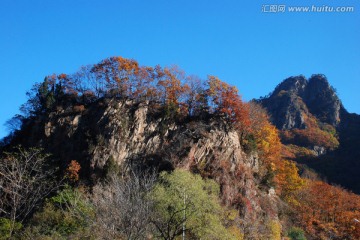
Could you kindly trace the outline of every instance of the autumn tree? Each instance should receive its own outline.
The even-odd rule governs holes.
[[[116,85],[114,77],[115,73],[115,69],[114,62],[110,59],[105,59],[99,63],[94,65],[91,70],[91,71],[95,76],[95,84],[96,92],[98,92],[100,96],[104,96],[108,91],[106,90],[111,89],[116,89]]]
[[[127,59],[120,57],[114,57],[110,59],[116,63],[115,75],[114,77],[116,84],[116,86],[120,91],[123,95],[133,98],[133,94],[136,90],[137,82],[139,79],[138,77],[140,68],[137,62],[137,61],[131,59]]]
[[[256,140],[257,148],[258,152],[260,156],[264,161],[268,163],[275,162],[280,158],[281,147],[282,147],[278,133],[278,131],[275,126],[272,125],[266,112],[260,105],[254,102],[248,103],[249,109],[250,123],[251,121],[249,133],[253,134]]]
[[[163,69],[159,67],[155,68],[157,80],[157,84],[158,92],[160,96],[160,100],[167,106],[177,111],[177,109],[182,98],[185,91],[187,91],[188,86],[182,84],[185,75],[184,71],[183,71],[176,66],[172,66],[171,68],[167,68],[167,67]]]
[[[207,83],[209,87],[208,90],[208,94],[210,98],[210,106],[214,108],[215,113],[223,115],[228,121],[232,123],[235,128],[239,133],[242,145],[245,138],[249,133],[250,127],[249,109],[248,105],[244,103],[238,93],[236,87],[230,85],[222,81],[218,78],[213,76],[209,76]]]
[[[271,163],[271,171],[275,172],[274,180],[276,185],[278,194],[288,203],[294,205],[298,204],[298,200],[295,196],[298,190],[302,188],[304,184],[304,180],[299,176],[298,169],[294,162],[288,161],[282,159],[274,163]]]
[[[204,83],[203,82],[199,77],[192,75],[185,78],[185,85],[188,87],[185,89],[184,98],[184,104],[187,111],[187,115],[190,116],[199,116],[203,114],[204,112],[208,112],[208,102],[207,95]]]
[[[79,179],[79,172],[81,168],[80,164],[75,160],[72,160],[69,164],[65,172],[66,177],[72,182],[77,182]]]
[[[304,183],[298,173],[298,169],[294,163],[283,159],[281,155],[282,147],[278,133],[278,131],[275,126],[271,124],[268,116],[265,110],[258,104],[254,102],[249,103],[251,127],[250,133],[254,135],[258,153],[268,172],[264,177],[272,179],[264,179],[268,184],[276,186],[279,195],[287,202],[295,201],[294,195],[296,191],[302,187]]]
[[[146,67],[139,67],[136,77],[132,79],[132,98],[140,102],[148,100],[149,101],[153,101],[156,99],[157,91],[156,87],[154,85],[154,70],[152,67],[148,67],[144,66]]]
[[[112,57],[106,59],[95,65],[93,67],[91,71],[95,74],[97,81],[105,91],[105,88],[109,94],[114,96],[125,97],[130,97],[135,90],[135,86],[134,82],[137,80],[137,76],[139,71],[139,65],[135,60],[127,59],[120,57]]]

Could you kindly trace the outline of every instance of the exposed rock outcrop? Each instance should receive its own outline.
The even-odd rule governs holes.
[[[214,179],[220,184],[224,203],[228,205],[236,205],[241,211],[246,226],[246,219],[265,219],[261,216],[277,217],[277,194],[268,194],[269,188],[265,186],[259,187],[267,171],[255,152],[245,153],[240,143],[238,133],[228,124],[219,118],[210,117],[205,120],[193,119],[179,119],[166,117],[159,107],[154,103],[145,102],[135,103],[129,100],[109,99],[101,99],[85,108],[82,112],[75,111],[71,108],[47,114],[36,120],[39,127],[30,127],[26,130],[29,137],[21,139],[23,145],[40,145],[50,152],[66,166],[71,160],[77,160],[82,167],[81,174],[83,178],[95,179],[103,174],[103,170],[109,161],[113,160],[124,169],[135,166],[146,167],[155,167],[161,170],[169,170],[175,168],[184,168]]]
[[[325,76],[321,75],[314,75],[308,80],[303,76],[291,77],[285,80],[276,87],[273,93],[269,96],[258,101],[268,110],[268,111],[274,124],[280,129],[285,130],[296,128],[302,129],[306,127],[306,124],[304,120],[304,115],[312,114],[322,122],[337,126],[340,122],[340,110],[342,106],[341,102],[337,96],[334,88],[330,86]]]

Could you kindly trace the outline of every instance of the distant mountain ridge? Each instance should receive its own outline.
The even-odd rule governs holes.
[[[316,74],[307,79],[302,75],[287,78],[277,86],[273,92],[267,96],[257,100],[269,113],[271,121],[280,131],[283,141],[295,156],[294,158],[297,162],[305,164],[323,175],[329,182],[339,184],[357,193],[360,193],[360,177],[358,173],[360,170],[360,151],[358,147],[360,143],[360,115],[348,113],[337,95],[335,88],[330,85],[325,75],[320,74]],[[314,152],[315,150],[315,154],[308,154]]]

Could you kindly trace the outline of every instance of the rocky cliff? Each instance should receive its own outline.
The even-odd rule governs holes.
[[[205,120],[195,119],[179,119],[165,116],[163,111],[154,103],[144,102],[136,104],[129,100],[114,99],[101,99],[87,106],[75,106],[64,109],[60,107],[55,111],[33,119],[23,126],[22,138],[14,138],[14,143],[20,143],[26,146],[41,146],[56,157],[64,167],[72,160],[77,160],[82,167],[81,174],[82,178],[93,181],[102,176],[107,165],[111,161],[115,162],[125,170],[134,167],[146,168],[153,167],[160,170],[170,170],[176,168],[187,169],[213,179],[220,183],[224,204],[236,206],[241,210],[245,226],[247,219],[257,219],[259,225],[267,217],[277,218],[277,207],[279,200],[274,191],[268,186],[262,185],[266,170],[255,152],[245,153],[240,143],[238,133],[228,124],[222,120],[211,116]]]

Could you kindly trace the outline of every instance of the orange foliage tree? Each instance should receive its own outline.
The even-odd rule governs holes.
[[[281,157],[282,144],[281,144],[277,128],[270,123],[269,118],[265,110],[261,106],[254,102],[249,103],[250,108],[251,132],[255,137],[259,156],[268,168],[268,171],[273,173],[274,177],[273,181],[277,188],[277,191],[283,199],[288,202],[295,201],[294,194],[297,190],[301,188],[303,184],[303,180],[299,176],[297,167],[294,163],[286,160]]]
[[[338,187],[332,186],[321,181],[314,181],[308,180],[305,187],[297,193],[297,197],[299,200],[299,204],[295,207],[299,226],[300,225],[309,233],[314,237],[318,239],[360,239],[360,197],[357,195],[349,192]]]
[[[137,81],[137,77],[139,73],[139,67],[138,63],[134,60],[129,59],[125,59],[121,57],[113,57],[106,59],[92,67],[92,71],[95,75],[98,82],[105,84],[105,89],[111,90],[110,94],[112,95],[124,97],[127,96],[131,96],[135,87],[133,83]]]
[[[187,86],[188,86],[185,92],[184,97],[184,102],[186,107],[187,113],[190,116],[196,116],[201,115],[202,112],[206,112],[208,111],[207,106],[207,98],[206,91],[204,85],[202,81],[199,77],[195,76],[188,76],[185,81]]]
[[[218,113],[224,116],[227,120],[233,124],[240,135],[240,141],[242,142],[249,133],[251,121],[250,122],[249,110],[248,105],[244,103],[238,93],[236,87],[230,85],[222,81],[218,78],[213,76],[209,76],[207,83],[209,87],[208,90],[208,95],[210,98],[211,102],[210,106],[214,108],[215,113]]]
[[[71,182],[77,182],[79,179],[79,172],[81,168],[80,164],[75,160],[72,160],[69,164],[66,170],[65,175]]]
[[[251,126],[251,133],[254,135],[257,142],[257,146],[261,158],[266,160],[270,162],[273,162],[280,158],[281,146],[280,137],[279,139],[278,131],[275,126],[270,123],[269,118],[265,110],[258,104],[254,102],[250,102],[249,105],[250,116]]]
[[[185,72],[180,69],[176,66],[169,68],[165,68],[163,69],[159,67],[156,70],[158,79],[157,84],[158,92],[162,101],[167,105],[179,106],[178,105],[182,98],[184,93],[187,91],[188,87],[187,85],[183,83],[185,76]]]

